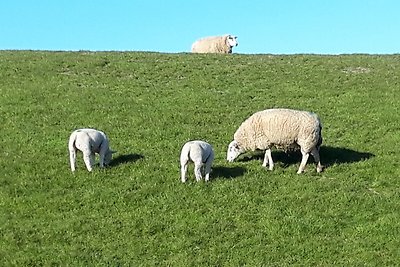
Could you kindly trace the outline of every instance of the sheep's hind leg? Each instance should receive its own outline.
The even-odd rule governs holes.
[[[209,181],[211,169],[211,162],[206,162],[205,167],[205,181]]]
[[[311,155],[315,158],[314,159],[317,165],[317,173],[322,172],[323,168],[323,166],[321,164],[320,159],[319,152],[317,148],[315,148],[311,151]]]
[[[70,150],[70,163],[71,171],[74,172],[76,168],[75,166],[76,160],[76,151],[74,150]]]
[[[181,164],[181,182],[184,183],[186,182],[186,176],[188,165],[188,163],[185,163]]]
[[[83,152],[83,156],[84,162],[87,168],[87,169],[89,172],[92,171],[92,167],[94,163],[94,154],[89,152]]]
[[[304,172],[305,166],[307,163],[309,157],[309,153],[307,152],[301,151],[302,155],[302,158],[300,166],[297,172],[298,174],[302,174],[300,173]]]
[[[205,181],[209,181],[210,177],[211,170],[213,159],[214,161],[214,154],[215,153],[211,152],[207,159],[205,163]]]
[[[194,172],[196,179],[196,181],[200,181],[202,177],[201,171],[202,165],[201,163],[195,163]]]
[[[269,166],[269,170],[271,170],[272,171],[274,166],[273,159],[272,161],[271,149],[267,149],[265,152],[264,158],[262,166],[265,167]]]

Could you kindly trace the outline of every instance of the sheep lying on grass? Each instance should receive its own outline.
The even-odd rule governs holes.
[[[194,163],[194,172],[196,179],[196,181],[200,181],[202,177],[202,168],[204,171],[205,177],[205,181],[209,181],[212,163],[214,159],[214,153],[213,149],[211,145],[203,141],[196,140],[194,141],[190,141],[184,144],[182,148],[180,157],[181,171],[181,180],[183,183],[186,182],[186,175],[189,161]]]
[[[229,144],[227,154],[227,159],[230,163],[241,154],[247,151],[266,150],[263,165],[265,168],[269,164],[269,170],[273,170],[274,165],[271,154],[271,148],[274,147],[285,150],[285,151],[300,148],[302,155],[302,160],[297,173],[303,172],[310,153],[312,154],[317,164],[317,172],[322,172],[322,166],[320,162],[319,149],[322,142],[322,136],[321,134],[322,126],[317,115],[313,113],[288,109],[268,109],[263,111],[257,112],[244,121],[234,134],[234,140]]]
[[[104,167],[104,165],[108,165],[111,160],[113,151],[109,149],[109,140],[103,132],[93,129],[78,129],[73,132],[70,136],[68,145],[70,156],[70,163],[72,172],[75,172],[76,152],[78,150],[82,151],[83,155],[84,162],[86,166],[88,171],[92,171],[93,166],[94,162],[95,153],[98,153],[100,157],[100,167]]]
[[[223,53],[227,54],[228,53],[232,53],[232,47],[233,47],[238,45],[237,38],[236,36],[230,35],[226,35],[220,36],[206,37],[198,40],[193,43],[191,49],[192,53]]]

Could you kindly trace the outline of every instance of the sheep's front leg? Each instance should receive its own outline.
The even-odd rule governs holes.
[[[320,159],[319,152],[317,148],[315,148],[311,151],[311,155],[315,158],[314,159],[317,164],[317,173],[322,172],[323,168],[321,164]]]
[[[297,172],[298,174],[302,174],[300,173],[304,172],[305,166],[307,162],[309,157],[309,153],[302,151],[301,150],[302,156],[302,158],[300,166]]]
[[[265,152],[263,163],[263,165],[261,166],[266,167],[268,164],[269,166],[269,170],[271,170],[272,171],[274,166],[273,159],[272,161],[271,149],[267,149]]]
[[[201,171],[202,165],[202,163],[197,163],[196,161],[194,168],[194,172],[196,179],[196,181],[200,181],[202,177]]]
[[[83,158],[88,171],[92,171],[92,167],[94,163],[94,154],[90,152],[83,152]]]

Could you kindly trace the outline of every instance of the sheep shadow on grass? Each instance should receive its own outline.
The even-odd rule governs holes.
[[[218,178],[233,179],[237,177],[242,176],[245,172],[245,168],[241,167],[232,167],[218,166],[214,166],[213,165],[211,174],[212,178]]]
[[[321,146],[320,151],[320,155],[322,164],[327,167],[333,165],[333,164],[352,163],[363,161],[375,157],[375,155],[371,153],[367,152],[361,152],[346,148],[338,147],[325,146]]]
[[[371,158],[375,156],[374,154],[367,152],[361,152],[346,148],[338,147],[325,146],[321,146],[320,153],[321,163],[325,168],[335,164],[353,163],[366,160]],[[282,163],[284,167],[296,164],[300,164],[302,157],[300,151],[290,152],[286,153],[282,151],[278,150],[272,150],[272,156],[274,163]],[[252,152],[248,155],[243,157],[237,161],[245,162],[253,160],[258,160],[262,163],[265,153],[262,151],[258,151],[256,152]],[[308,163],[314,163],[314,158],[310,155]]]
[[[135,153],[131,154],[120,155],[112,159],[112,160],[109,165],[110,167],[115,166],[122,164],[125,164],[138,161],[139,160],[144,158],[144,156],[139,154],[133,154]]]

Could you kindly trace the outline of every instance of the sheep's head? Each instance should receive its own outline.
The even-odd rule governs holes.
[[[113,152],[114,153],[115,153],[117,152],[109,149],[107,153],[105,155],[104,159],[104,163],[105,165],[109,165],[110,161],[111,162]]]
[[[227,35],[226,38],[226,42],[229,47],[233,47],[238,45],[237,38],[237,36],[229,35]]]
[[[235,140],[229,144],[227,152],[227,161],[229,162],[233,162],[240,154],[244,153],[244,151]]]

